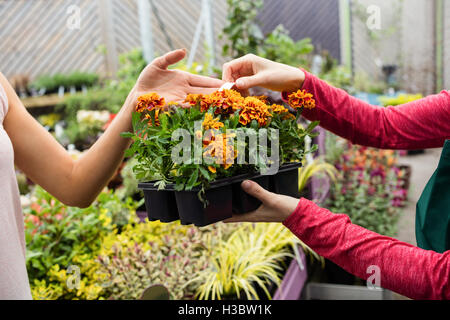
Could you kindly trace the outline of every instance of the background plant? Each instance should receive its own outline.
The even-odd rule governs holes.
[[[338,213],[344,213],[349,215],[353,223],[360,225],[368,229],[385,235],[394,236],[396,232],[397,223],[400,213],[400,209],[404,204],[407,191],[403,187],[402,179],[404,172],[397,164],[397,156],[394,151],[383,150],[347,145],[334,164],[340,173],[337,181],[332,187],[328,205],[331,211]]]
[[[66,206],[39,187],[35,187],[34,191],[31,197],[34,201],[29,207],[24,208],[27,249],[27,268],[30,282],[39,287],[51,286],[61,276],[60,271],[73,264],[79,265],[87,271],[90,269],[89,264],[84,263],[84,260],[88,260],[100,250],[103,236],[112,232],[124,223],[135,209],[138,204],[129,199],[124,202],[110,191],[102,194],[90,208],[82,209]],[[59,295],[54,293],[50,294],[69,298],[77,295],[62,290]],[[44,286],[42,281],[47,282]]]
[[[210,252],[212,268],[203,270],[193,279],[188,283],[198,285],[197,294],[198,299],[215,299],[228,298],[236,296],[240,298],[242,294],[249,300],[261,298],[255,286],[262,290],[267,297],[272,297],[269,288],[271,284],[279,285],[281,281],[281,272],[285,266],[286,259],[292,256],[291,252],[292,246],[298,243],[295,237],[285,228],[278,224],[244,224],[234,231],[229,238],[222,241],[216,246],[210,246]]]

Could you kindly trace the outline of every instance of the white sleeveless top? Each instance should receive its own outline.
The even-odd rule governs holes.
[[[8,103],[6,95],[2,86],[0,84],[0,299],[31,299],[31,294],[26,267],[25,258],[26,252],[24,230],[24,223],[20,200],[20,196],[16,179],[14,165],[14,154],[11,142],[3,127],[3,122],[8,110]]]

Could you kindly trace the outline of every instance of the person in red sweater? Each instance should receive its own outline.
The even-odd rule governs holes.
[[[450,299],[450,251],[442,253],[422,249],[387,236],[380,235],[353,224],[346,214],[335,214],[306,199],[297,199],[272,193],[264,189],[253,181],[244,181],[241,188],[262,201],[262,206],[255,211],[242,215],[237,215],[226,222],[281,222],[305,243],[320,255],[332,261],[354,275],[366,279],[371,275],[366,272],[371,265],[380,267],[381,286],[413,299]],[[281,64],[253,55],[247,55],[223,65],[223,80],[236,83],[238,90],[245,90],[257,86],[286,93],[302,89],[313,94],[316,101],[316,108],[304,111],[302,115],[312,121],[319,120],[322,127],[356,144],[387,149],[417,149],[442,147],[446,139],[450,139],[450,91],[444,91],[439,94],[399,106],[386,108],[370,105],[349,95],[345,91],[333,87],[304,70]]]

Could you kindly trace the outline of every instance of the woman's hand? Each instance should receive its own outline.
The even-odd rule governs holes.
[[[295,91],[301,88],[305,79],[305,75],[303,71],[297,68],[271,61],[252,54],[249,54],[227,63],[223,64],[223,73],[222,80],[229,82],[235,82],[238,90],[246,90],[252,87],[260,86],[273,91],[283,91],[290,92]]]
[[[220,88],[224,81],[204,76],[190,74],[190,73],[178,70],[167,70],[169,66],[178,62],[184,58],[186,54],[185,50],[180,49],[168,53],[156,59],[143,70],[135,86],[134,90],[136,96],[151,92],[155,92],[165,98],[166,102],[176,101],[182,104],[187,94],[208,94],[213,92]]]
[[[260,200],[262,204],[257,210],[249,213],[236,215],[224,221],[228,223],[233,222],[282,222],[288,218],[293,213],[297,207],[299,200],[288,196],[280,195],[267,191],[255,182],[247,180],[241,184],[242,189],[254,197]]]

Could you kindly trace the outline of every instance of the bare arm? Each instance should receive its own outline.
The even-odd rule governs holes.
[[[16,164],[27,176],[65,204],[72,206],[86,207],[90,205],[108,182],[123,159],[124,152],[129,145],[130,141],[121,137],[120,133],[131,130],[131,118],[137,97],[142,94],[152,91],[161,95],[168,101],[182,101],[187,93],[209,93],[221,86],[222,81],[210,78],[192,75],[188,73],[176,70],[167,70],[168,66],[181,60],[185,55],[184,50],[177,50],[157,59],[143,71],[137,83],[129,95],[116,118],[99,140],[79,159],[74,161],[65,150],[27,111],[13,89],[4,77],[0,75],[0,83],[5,89],[9,102],[9,110],[4,122],[4,127],[13,144]]]

